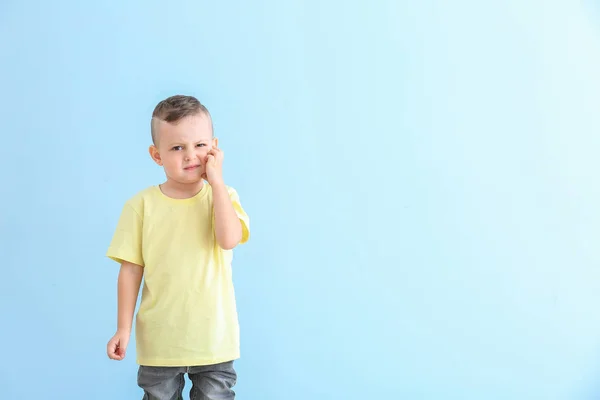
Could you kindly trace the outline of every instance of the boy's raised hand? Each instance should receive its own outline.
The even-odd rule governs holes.
[[[223,151],[217,147],[213,147],[208,153],[206,160],[205,172],[204,177],[212,187],[215,184],[221,183],[223,181],[222,172],[222,167],[224,156]]]
[[[119,361],[125,359],[126,351],[130,337],[129,333],[118,331],[110,340],[107,345],[107,354],[110,359],[117,360]]]

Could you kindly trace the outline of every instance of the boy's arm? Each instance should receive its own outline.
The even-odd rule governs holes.
[[[234,208],[226,186],[222,176],[223,151],[214,146],[209,152],[207,156],[205,177],[211,186],[213,194],[213,200],[215,231],[216,240],[220,247],[225,250],[231,250],[241,241],[243,233],[241,222]]]
[[[107,346],[107,351],[109,358],[116,360],[120,360],[124,359],[132,328],[132,322],[140,286],[143,275],[143,267],[129,262],[124,261],[121,266],[118,279],[118,309],[117,332],[109,342]]]
[[[226,186],[222,181],[211,183],[213,195],[213,201],[216,239],[220,247],[226,250],[231,250],[242,240],[242,226],[238,216],[234,208]]]
[[[118,313],[117,330],[127,332],[131,332],[132,328],[132,322],[135,308],[143,275],[143,267],[129,262],[123,262],[119,273],[118,284]]]

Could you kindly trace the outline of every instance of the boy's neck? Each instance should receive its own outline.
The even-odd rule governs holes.
[[[190,198],[194,196],[200,192],[205,184],[203,180],[193,184],[183,184],[176,182],[174,182],[168,179],[165,183],[159,185],[160,190],[167,196],[176,199],[185,199]]]

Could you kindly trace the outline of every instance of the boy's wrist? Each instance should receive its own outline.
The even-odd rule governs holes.
[[[216,187],[223,186],[224,188],[225,184],[223,179],[218,179],[220,180],[215,180],[209,183],[213,188]]]
[[[118,327],[117,330],[118,333],[129,335],[131,334],[131,329],[129,328],[122,328]]]

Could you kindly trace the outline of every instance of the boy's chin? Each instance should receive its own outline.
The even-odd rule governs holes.
[[[193,178],[188,177],[180,179],[177,180],[179,184],[190,185],[199,184],[204,182],[204,180],[202,177],[198,176]]]

